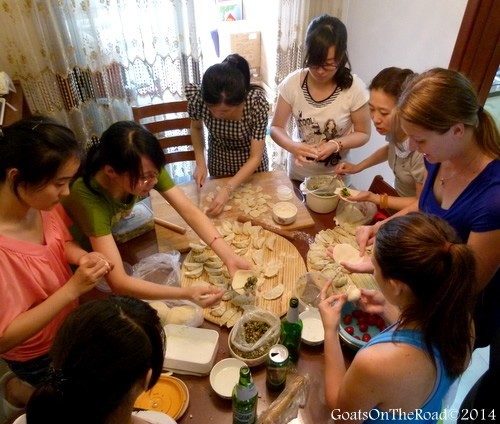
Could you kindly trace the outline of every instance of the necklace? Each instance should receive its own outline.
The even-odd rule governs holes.
[[[444,185],[445,181],[449,180],[454,178],[465,171],[479,156],[480,152],[472,158],[467,164],[457,171],[451,174],[450,176],[446,177],[440,177],[439,180],[439,185],[442,186]],[[472,174],[476,174],[476,171],[473,171]]]

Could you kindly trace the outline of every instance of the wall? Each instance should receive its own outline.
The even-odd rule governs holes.
[[[382,69],[389,66],[406,67],[418,72],[437,66],[447,68],[450,60],[465,9],[467,0],[375,0],[343,0],[342,19],[349,31],[348,49],[353,70],[368,85],[373,77]],[[394,179],[392,172],[385,163],[364,171],[360,174],[353,176],[353,184],[357,187],[367,189],[375,175],[380,174],[392,184]],[[372,127],[372,135],[368,144],[353,151],[353,161],[359,162],[385,143],[384,139]]]

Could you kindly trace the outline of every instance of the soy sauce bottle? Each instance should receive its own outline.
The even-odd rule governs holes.
[[[298,307],[299,303],[298,299],[295,297],[290,298],[289,308],[286,317],[282,320],[281,324],[280,343],[288,349],[289,359],[294,362],[298,361],[301,342],[301,336],[303,325],[302,321],[299,317]]]
[[[248,366],[241,366],[240,371],[239,382],[235,385],[232,394],[233,424],[252,424],[256,422],[257,416],[257,408],[258,394],[257,389],[254,383]]]

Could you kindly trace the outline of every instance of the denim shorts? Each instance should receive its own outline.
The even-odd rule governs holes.
[[[33,386],[37,387],[47,380],[49,372],[50,359],[48,353],[36,358],[22,362],[4,359],[10,369],[17,377]]]

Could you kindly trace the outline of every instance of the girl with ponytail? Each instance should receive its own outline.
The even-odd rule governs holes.
[[[421,416],[431,417],[424,422],[436,422],[442,409],[442,401],[452,383],[467,367],[472,351],[474,341],[472,317],[476,279],[476,264],[473,249],[460,242],[454,230],[441,218],[420,213],[411,213],[391,220],[380,228],[376,238],[372,260],[380,292],[363,289],[360,305],[365,311],[382,315],[390,326],[366,344],[357,354],[350,367],[346,371],[338,338],[338,330],[342,306],[346,301],[346,295],[327,296],[328,284],[322,291],[322,301],[319,306],[325,330],[325,382],[327,402],[331,409],[343,412],[362,412],[367,414],[366,422],[375,422],[385,411],[397,422],[406,415],[421,409]]]

